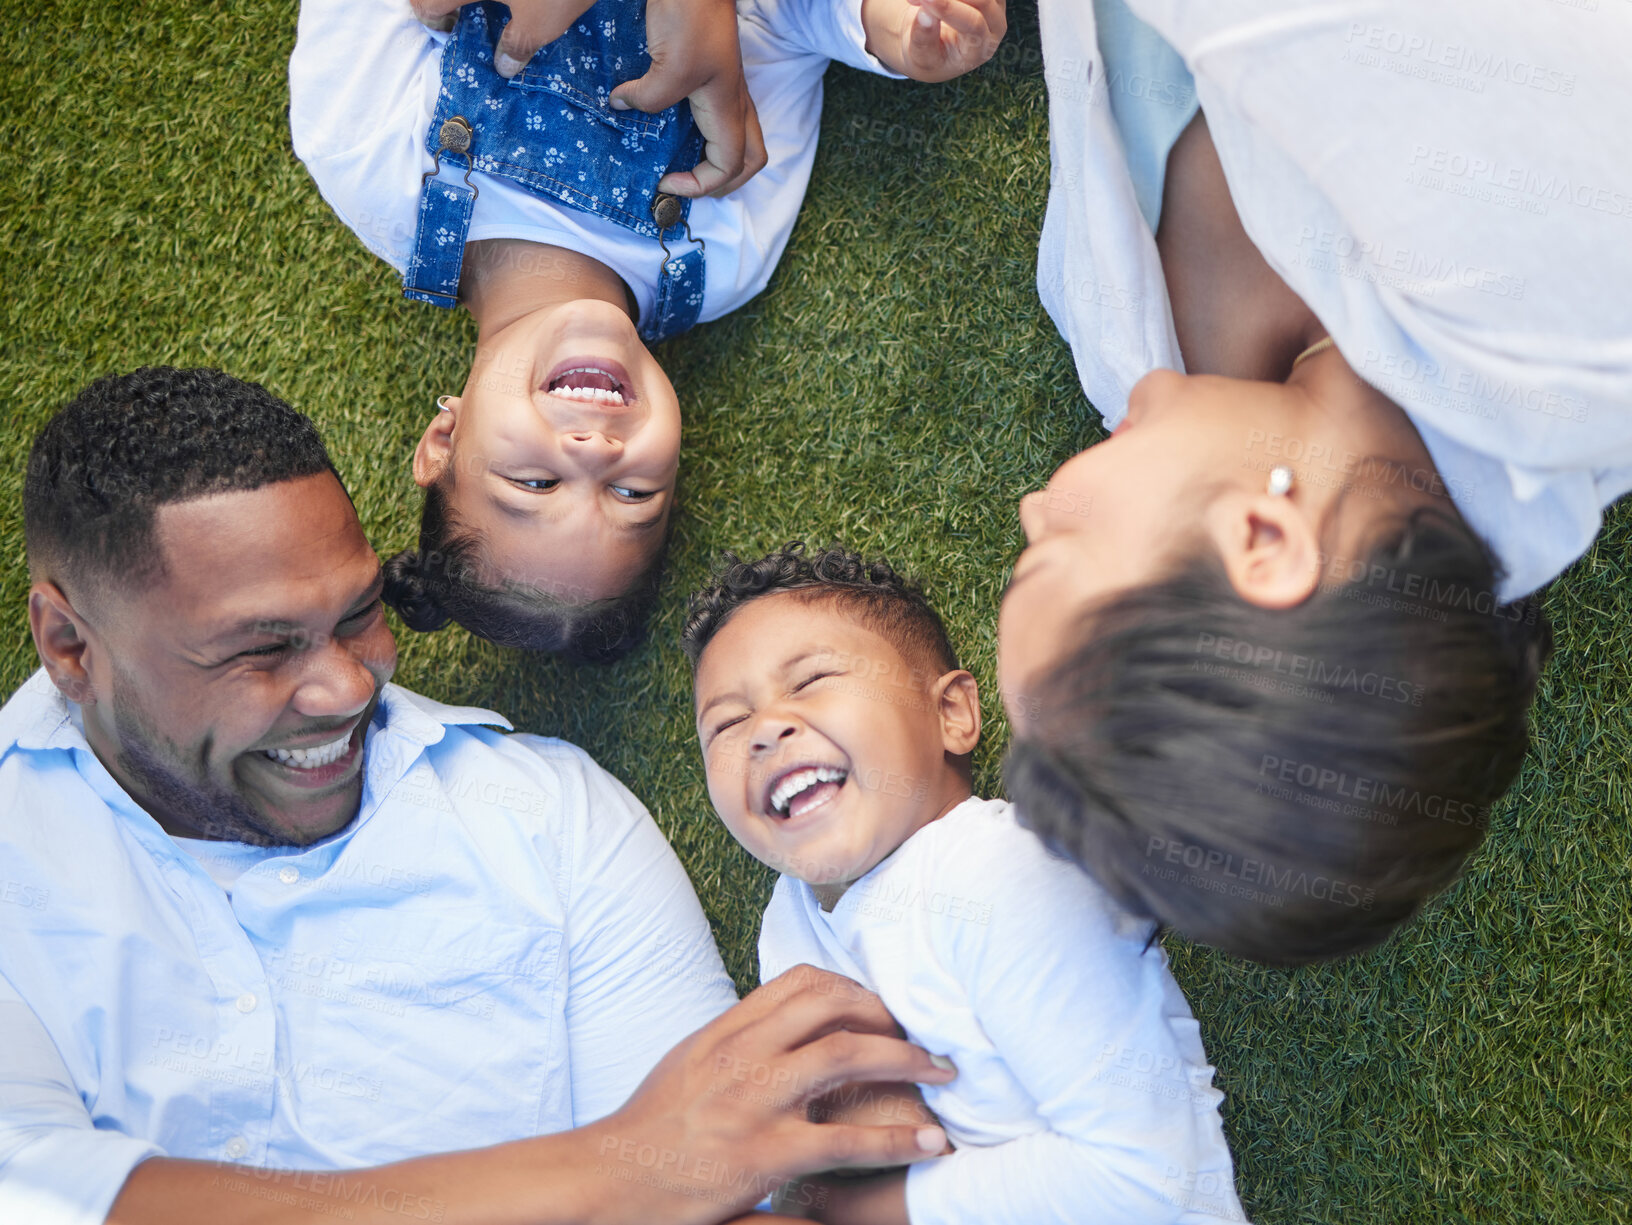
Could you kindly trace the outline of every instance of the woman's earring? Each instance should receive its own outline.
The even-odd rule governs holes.
[[[452,397],[446,394],[436,397],[435,404],[439,411],[444,412],[452,412],[451,406],[447,403]]]
[[[1275,466],[1270,471],[1267,484],[1267,493],[1272,496],[1285,496],[1289,494],[1293,486],[1294,476],[1292,469],[1285,466]]]

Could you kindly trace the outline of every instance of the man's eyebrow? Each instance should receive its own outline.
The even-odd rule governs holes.
[[[296,620],[274,617],[261,616],[243,618],[209,638],[206,645],[264,634],[279,633],[300,623]],[[376,566],[373,578],[363,596],[352,604],[341,618],[342,621],[349,620],[365,611],[383,596],[384,576],[383,569]]]

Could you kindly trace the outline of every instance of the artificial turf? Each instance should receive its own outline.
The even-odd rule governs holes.
[[[820,153],[805,210],[771,288],[746,308],[661,350],[687,411],[681,516],[652,642],[612,669],[577,668],[490,647],[456,629],[425,637],[400,631],[399,681],[438,698],[496,707],[522,727],[581,743],[647,802],[691,873],[738,984],[754,982],[754,936],[772,876],[736,847],[711,814],[690,729],[688,672],[674,642],[685,597],[720,549],[759,551],[795,537],[842,540],[922,576],[986,693],[994,692],[995,606],[1019,542],[1015,500],[1101,431],[1035,293],[1032,268],[1048,178],[1045,101],[1034,11],[1014,4],[1010,37],[991,65],[949,86],[917,86],[831,69]],[[1244,1205],[1258,1222],[1622,1222],[1632,1219],[1632,744],[1623,702],[1632,686],[1632,507],[1622,506],[1593,550],[1546,595],[1559,643],[1534,714],[1536,748],[1463,880],[1422,919],[1374,953],[1334,966],[1290,972],[1250,966],[1169,938],[1173,961],[1217,1066]],[[376,546],[390,552],[414,541],[417,503],[406,460],[437,393],[459,389],[474,341],[467,319],[400,300],[396,277],[331,216],[289,147],[285,69],[297,15],[295,4],[109,5],[70,0],[13,14],[0,82],[9,158],[0,188],[0,247],[7,255],[0,372],[8,428],[0,439],[0,581],[12,618],[0,644],[0,682],[8,693],[36,666],[25,623],[19,474],[34,430],[90,377],[144,364],[215,365],[268,386],[319,422]],[[1006,733],[994,700],[976,782],[994,792]]]

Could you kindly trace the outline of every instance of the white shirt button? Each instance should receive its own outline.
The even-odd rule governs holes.
[[[298,882],[301,878],[300,870],[292,866],[284,866],[279,870],[278,877],[283,883],[292,885]]]
[[[246,992],[239,997],[236,1002],[237,1009],[242,1013],[248,1013],[253,1011],[257,1006],[258,1000],[256,995],[250,992]]]
[[[228,1141],[224,1148],[224,1155],[230,1159],[238,1159],[247,1154],[249,1146],[243,1138],[235,1136]]]

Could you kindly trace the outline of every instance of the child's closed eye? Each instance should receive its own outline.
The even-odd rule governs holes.
[[[708,739],[710,743],[722,733],[734,725],[744,722],[747,717],[746,715],[738,715],[724,720],[713,727],[709,734]]]

